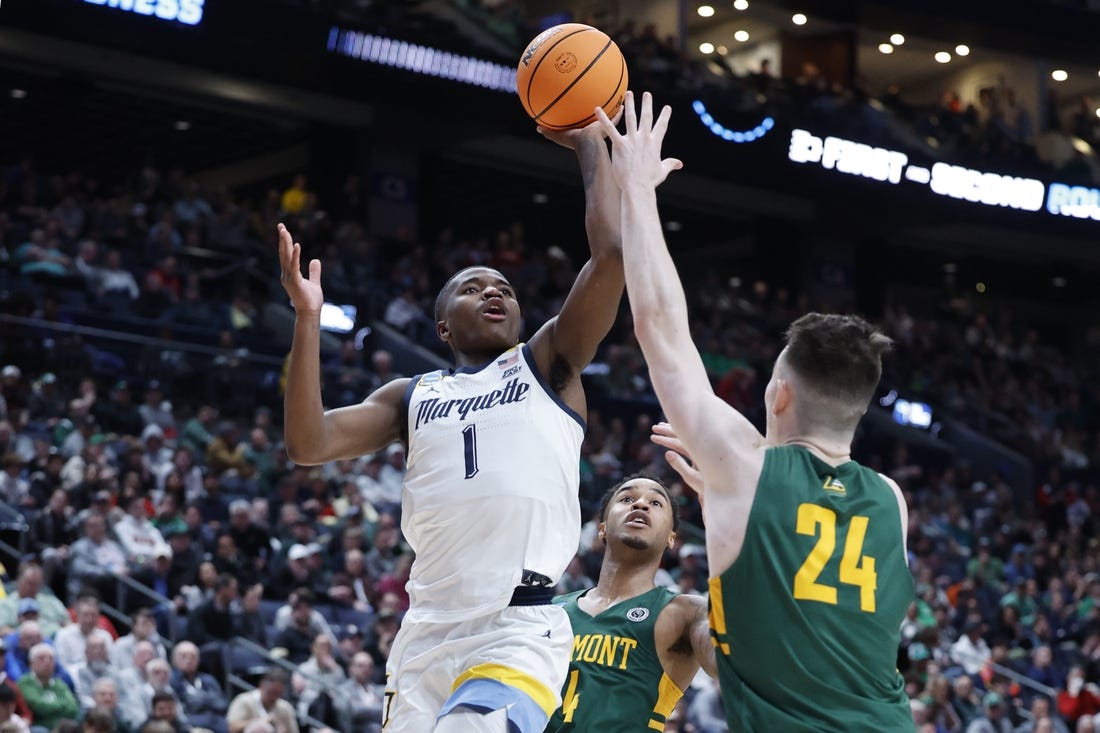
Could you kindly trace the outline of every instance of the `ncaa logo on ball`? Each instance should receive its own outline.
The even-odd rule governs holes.
[[[554,61],[554,66],[560,73],[571,73],[577,66],[577,58],[572,52],[566,51],[558,55]]]
[[[546,40],[564,30],[561,26],[556,26],[545,31],[535,38],[528,47],[521,60],[523,66],[528,66],[534,55]]]
[[[650,614],[649,609],[642,607],[636,607],[627,611],[626,616],[631,622],[641,622],[648,618]]]

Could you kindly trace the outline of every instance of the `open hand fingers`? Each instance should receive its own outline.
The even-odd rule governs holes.
[[[288,270],[292,256],[293,242],[291,235],[285,226],[281,223],[277,225],[278,240],[278,253],[281,266],[284,272]]]
[[[653,127],[652,95],[648,92],[643,92],[638,127],[644,133],[649,133]]]
[[[625,127],[627,135],[632,135],[637,132],[638,126],[633,93],[627,90],[625,97],[624,105],[625,123]]]
[[[597,107],[595,110],[597,121],[605,137],[610,138],[614,143],[620,136],[615,125],[616,123],[609,119],[603,109]],[[621,111],[617,117],[622,115]]]
[[[665,105],[662,109],[653,127],[653,133],[657,138],[662,140],[667,130],[671,114],[671,106]],[[651,104],[650,111],[651,113]]]
[[[309,262],[309,282],[319,285],[320,283],[321,271],[322,267],[319,259],[314,259]]]

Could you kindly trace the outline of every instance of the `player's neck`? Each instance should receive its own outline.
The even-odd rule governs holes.
[[[453,351],[456,368],[481,367],[507,350],[512,347],[503,347],[485,350],[471,351]]]
[[[624,600],[646,593],[655,587],[654,577],[659,566],[659,557],[657,562],[629,563],[605,557],[596,588],[588,594],[589,599],[605,607],[609,607]]]
[[[780,445],[793,445],[805,448],[822,460],[834,466],[840,465],[851,460],[850,440],[846,441],[843,438],[805,435],[792,435],[782,441]]]

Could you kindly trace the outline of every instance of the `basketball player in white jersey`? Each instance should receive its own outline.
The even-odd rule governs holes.
[[[407,444],[408,458],[402,505],[402,529],[416,556],[408,585],[411,605],[393,645],[387,671],[385,733],[541,732],[559,703],[573,640],[566,612],[551,604],[552,590],[579,545],[579,456],[587,407],[580,376],[613,323],[624,287],[621,253],[619,191],[611,177],[609,155],[600,129],[593,125],[581,131],[543,134],[577,152],[586,191],[586,226],[591,253],[559,312],[524,344],[520,344],[521,311],[512,285],[496,270],[479,266],[459,271],[443,286],[436,303],[437,332],[453,351],[457,368],[389,382],[359,404],[326,411],[321,403],[319,364],[319,313],[323,303],[320,261],[311,260],[307,279],[300,272],[300,245],[279,225],[282,282],[295,305],[296,321],[285,394],[286,447],[294,463],[312,465],[369,454],[399,439]]]

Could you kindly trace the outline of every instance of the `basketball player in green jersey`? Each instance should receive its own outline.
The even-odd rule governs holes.
[[[606,546],[597,586],[558,597],[554,602],[566,608],[574,634],[569,673],[562,692],[563,704],[551,718],[546,733],[664,730],[666,720],[701,666],[714,677],[715,653],[710,638],[706,599],[682,594],[657,586],[654,581],[664,550],[672,546],[679,526],[679,514],[664,485],[640,474],[625,479],[603,495],[599,533]]]
[[[881,355],[891,342],[863,320],[850,316],[809,314],[793,322],[765,393],[767,437],[714,393],[691,337],[685,296],[663,238],[654,189],[681,163],[661,157],[661,145],[671,111],[666,105],[655,122],[650,95],[644,95],[639,116],[627,94],[624,136],[602,115],[601,121],[613,144],[613,173],[622,190],[624,265],[636,333],[665,416],[703,476],[710,580],[710,621],[723,700],[731,733],[901,732],[914,730],[902,680],[895,666],[901,620],[914,594],[905,551],[907,512],[900,490],[892,481],[854,462],[849,455],[853,435],[881,377]]]

